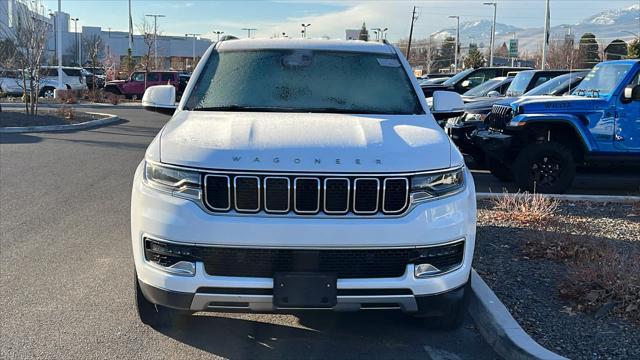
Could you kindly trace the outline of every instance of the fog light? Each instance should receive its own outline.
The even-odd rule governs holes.
[[[195,265],[193,262],[183,261],[179,261],[173,265],[168,268],[170,272],[171,272],[184,275],[193,276],[195,275]]]
[[[414,273],[415,277],[419,278],[431,276],[440,273],[440,269],[430,264],[417,264],[414,268]]]
[[[195,259],[189,246],[185,245],[181,245],[154,240],[146,238],[145,241],[145,257],[148,262],[161,270],[172,274],[186,276],[194,276],[196,272],[195,263]]]

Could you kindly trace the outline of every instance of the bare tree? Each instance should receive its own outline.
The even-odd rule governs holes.
[[[548,47],[547,58],[547,64],[550,69],[573,69],[579,67],[579,51],[574,46],[573,41],[561,40],[551,41]]]
[[[92,69],[97,68],[103,55],[104,49],[104,45],[101,37],[96,34],[88,36],[83,36],[83,50],[85,48],[86,56],[91,62]],[[96,79],[94,74],[92,85],[92,91],[95,98],[96,91]]]
[[[144,88],[146,91],[147,85],[147,76],[152,63],[152,56],[151,58],[152,51],[156,37],[157,32],[154,34],[154,29],[152,25],[146,21],[146,18],[143,18],[142,24],[137,26],[139,31],[143,37],[143,41],[145,45],[145,55],[143,56],[142,63],[145,73],[144,80],[145,78]]]
[[[47,34],[52,28],[48,18],[39,13],[39,3],[30,1],[17,1],[13,10],[12,24],[2,24],[0,28],[6,41],[12,42],[15,52],[11,57],[11,61],[3,60],[11,63],[11,65],[21,71],[25,106],[25,111],[29,114],[37,115],[38,107],[38,97],[40,90],[41,68],[44,60],[46,45]]]

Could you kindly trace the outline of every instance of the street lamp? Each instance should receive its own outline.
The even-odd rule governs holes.
[[[219,43],[220,39],[220,35],[225,33],[222,31],[212,31],[214,32],[212,33],[217,35],[217,40]]]
[[[372,28],[371,31],[373,31],[376,37],[376,41],[379,41],[380,40],[380,36],[381,30],[380,28]]]
[[[454,73],[456,73],[458,69],[458,56],[460,43],[459,39],[460,33],[459,35],[460,23],[460,17],[456,15],[452,15],[454,16],[449,16],[449,18],[453,18],[457,20],[456,37],[455,45],[454,66]]]
[[[310,24],[303,24],[305,23],[301,24],[302,28],[303,28],[302,33],[302,37],[305,38],[306,38],[307,32],[307,28],[312,25]]]
[[[194,68],[195,64],[195,47],[196,37],[201,35],[202,34],[192,33],[188,33],[184,36],[187,37],[191,36],[193,40],[192,45],[192,68]]]
[[[157,40],[157,18],[161,18],[166,16],[165,15],[157,14],[145,14],[146,17],[153,17],[154,19],[154,64],[156,71],[158,68],[158,59]]]
[[[80,53],[78,39],[77,24],[77,20],[78,22],[79,18],[70,18],[71,21],[74,21],[75,41],[76,59],[79,67],[81,62],[80,57]]]
[[[381,39],[384,40],[386,40],[386,33],[388,30],[388,28],[383,28],[385,29],[382,29]]]
[[[490,62],[489,66],[493,66],[494,60],[495,35],[496,29],[496,24],[497,6],[497,2],[484,2],[483,5],[490,5],[494,7],[493,23],[491,35],[490,50]]]
[[[243,31],[247,31],[247,37],[250,38],[251,38],[251,31],[254,31],[258,29],[254,28],[242,28]]]

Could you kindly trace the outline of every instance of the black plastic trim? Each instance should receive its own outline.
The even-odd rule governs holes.
[[[190,310],[194,295],[193,293],[188,293],[172,291],[154,287],[138,280],[138,283],[142,292],[146,299],[154,304],[180,310]]]

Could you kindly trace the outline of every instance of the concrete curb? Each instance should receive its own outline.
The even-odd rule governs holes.
[[[624,203],[631,203],[640,202],[640,196],[625,196],[603,195],[584,195],[562,194],[540,194],[541,196],[566,201],[582,201],[601,202]],[[512,196],[523,196],[523,193],[487,193],[481,192],[476,194],[477,200],[496,199],[507,195]]]
[[[470,300],[469,311],[483,337],[496,353],[505,359],[524,360],[540,359],[544,360],[567,359],[548,350],[536,342],[524,331],[497,297],[475,270],[472,270],[471,277],[472,296]]]
[[[86,112],[88,114],[104,116],[104,118],[74,124],[60,125],[37,126],[25,127],[8,127],[0,128],[0,134],[5,133],[18,133],[41,132],[71,131],[80,130],[100,126],[111,124],[120,120],[117,115],[108,114],[91,112]]]

